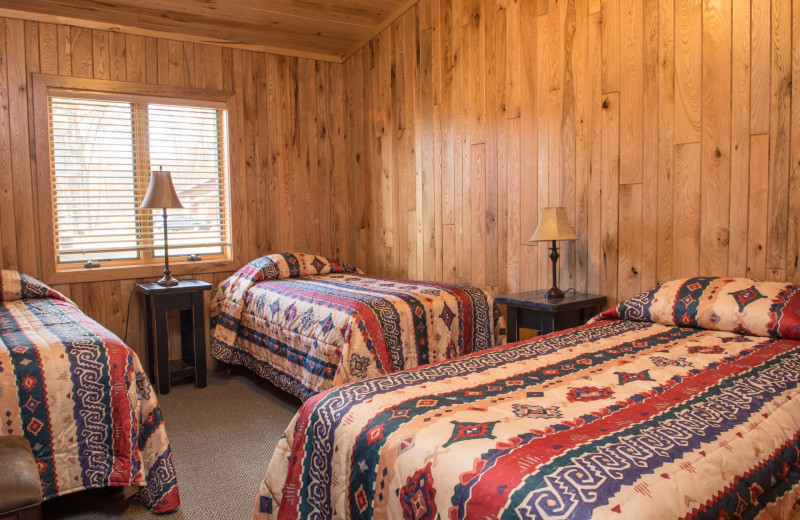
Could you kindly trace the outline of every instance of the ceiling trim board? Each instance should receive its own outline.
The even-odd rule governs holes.
[[[0,17],[27,20],[39,22],[60,24],[123,33],[204,44],[235,48],[240,49],[336,63],[343,63],[343,59],[341,55],[304,51],[276,46],[235,42],[212,38],[207,38],[190,34],[148,29],[127,25],[114,24],[106,22],[27,11],[0,8]],[[367,40],[356,48],[353,53],[365,45],[370,40]],[[411,5],[418,1],[412,0]],[[393,14],[392,21],[396,18]]]

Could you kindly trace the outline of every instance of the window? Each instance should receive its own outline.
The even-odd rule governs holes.
[[[163,169],[171,172],[175,189],[185,209],[168,209],[170,257],[200,255],[204,258],[230,258],[227,163],[227,109],[224,103],[186,99],[156,98],[139,95],[64,89],[48,89],[46,97],[49,132],[49,164],[55,268],[83,267],[86,261],[99,261],[102,266],[164,263],[162,212],[139,208],[147,189],[152,169]]]

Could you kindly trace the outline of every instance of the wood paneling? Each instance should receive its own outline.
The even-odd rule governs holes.
[[[241,263],[265,254],[281,251],[307,251],[356,262],[356,229],[360,224],[349,208],[356,198],[350,195],[351,177],[347,87],[342,65],[250,51],[12,19],[0,18],[0,266],[42,276],[38,231],[38,204],[32,98],[32,74],[42,73],[180,87],[194,87],[233,91],[235,96],[230,134],[230,173],[234,252]],[[122,337],[128,329],[128,343],[146,360],[141,297],[134,294],[129,318],[127,305],[137,278],[57,285],[88,314]],[[205,272],[198,277],[215,284],[231,272]]]
[[[388,201],[388,192],[374,188],[365,191],[363,235],[382,239],[357,244],[370,272],[414,278],[443,278],[455,263],[454,279],[502,292],[549,287],[547,244],[529,244],[541,206],[564,205],[581,239],[562,246],[560,285],[604,293],[612,303],[667,280],[690,275],[729,275],[800,280],[797,260],[800,246],[800,111],[797,90],[790,87],[800,73],[800,3],[787,0],[736,2],[729,0],[568,0],[532,2],[517,0],[422,0],[347,62],[349,98],[363,100],[351,122],[353,164],[377,164],[360,170],[368,186],[390,183],[412,190]],[[374,130],[401,129],[403,138],[389,147]],[[385,96],[381,86],[401,82],[408,97]],[[455,239],[455,260],[440,254],[451,232]],[[432,29],[440,42],[430,46],[428,30]],[[400,236],[399,229],[417,230],[417,235]],[[443,219],[452,214],[453,226]]]
[[[90,42],[96,49],[113,46],[116,42],[104,30],[138,32],[153,36],[229,45],[245,49],[279,53],[293,56],[339,62],[387,26],[417,0],[309,0],[302,2],[291,0],[164,0],[117,0],[113,3],[87,2],[83,0],[3,0],[1,16],[16,17],[14,10],[36,16],[42,21],[76,25],[101,30]],[[103,52],[100,64],[95,61],[94,77],[109,73],[112,55]],[[174,41],[175,50],[183,44]],[[78,37],[86,37],[79,30]]]
[[[284,249],[312,251],[341,258],[377,275],[469,282],[499,293],[550,286],[547,244],[528,243],[542,206],[564,205],[580,239],[562,246],[560,285],[605,294],[612,303],[667,280],[695,274],[799,279],[800,218],[800,101],[791,81],[800,83],[800,4],[787,0],[736,2],[729,0],[537,0],[420,0],[341,64],[71,26],[3,19],[0,28],[0,250],[3,266],[39,274],[41,259],[36,245],[36,183],[29,86],[32,72],[234,91],[241,116],[231,135],[233,240],[243,260]],[[58,286],[118,334],[125,330],[128,301],[135,279]],[[129,343],[142,352],[139,301],[132,306]],[[210,282],[223,280],[227,272],[202,275]]]

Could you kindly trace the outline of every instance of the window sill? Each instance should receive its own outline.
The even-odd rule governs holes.
[[[55,272],[45,278],[44,282],[51,285],[132,279],[147,278],[159,278],[163,276],[164,264],[120,266],[111,266],[107,267],[67,269]],[[192,261],[171,261],[170,267],[172,276],[178,276],[233,271],[240,267],[233,260],[227,259]]]

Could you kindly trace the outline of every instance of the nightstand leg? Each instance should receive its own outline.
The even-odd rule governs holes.
[[[206,385],[206,356],[204,298],[202,292],[195,292],[192,296],[193,327],[195,380],[195,386],[203,389]]]
[[[507,340],[510,344],[518,341],[519,336],[518,319],[519,309],[510,305],[506,306],[507,312]]]
[[[195,344],[193,320],[193,309],[182,309],[180,313],[181,341],[181,356],[184,364],[188,366],[194,366],[195,356]]]
[[[541,323],[539,331],[541,335],[549,334],[555,331],[555,313],[540,313],[540,323]]]
[[[153,308],[151,296],[145,296],[146,333],[149,374],[151,382],[157,393],[158,391],[158,385],[156,369],[156,340],[153,319]]]
[[[155,336],[155,346],[157,361],[157,390],[159,394],[167,394],[170,390],[169,359],[169,348],[167,322],[167,309],[159,297],[154,304]]]

